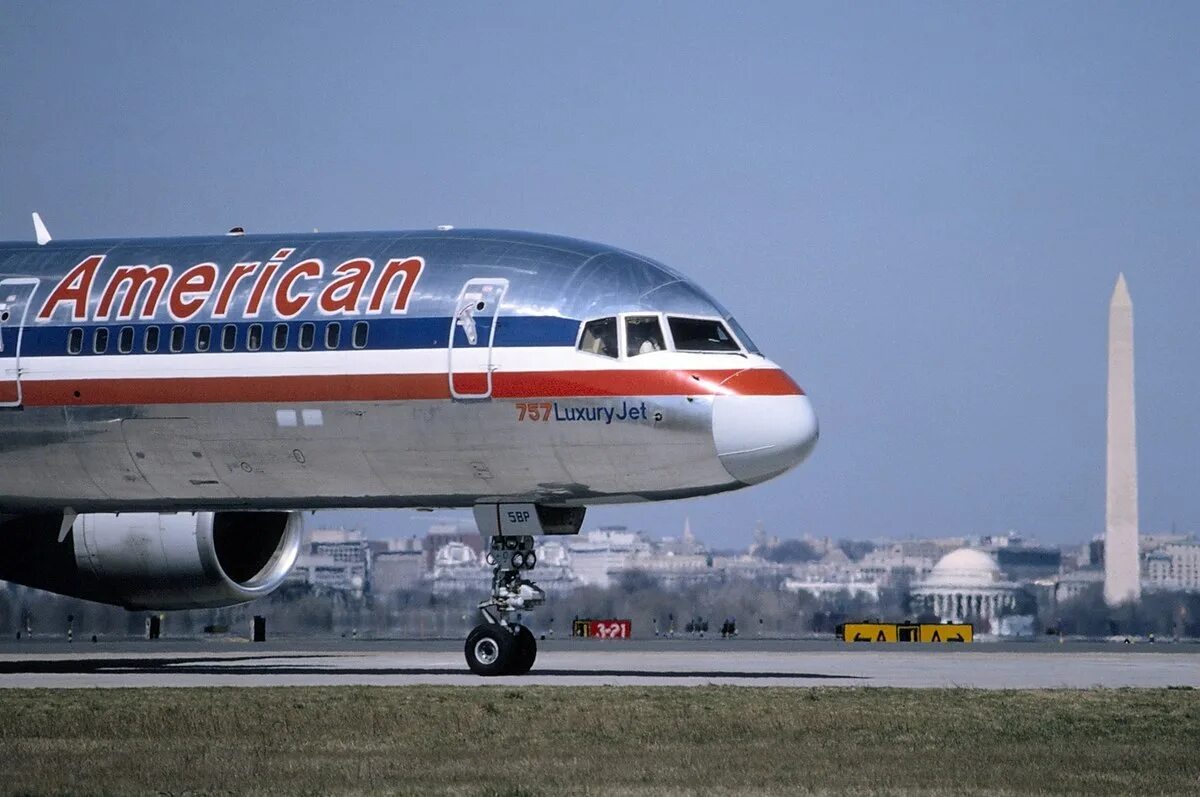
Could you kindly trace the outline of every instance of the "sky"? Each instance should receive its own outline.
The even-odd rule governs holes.
[[[523,229],[577,236],[637,251],[682,270],[732,310],[760,346],[808,391],[821,419],[822,439],[808,463],[774,481],[738,492],[677,503],[591,509],[587,525],[616,524],[675,534],[687,516],[698,537],[721,547],[744,547],[756,521],[781,536],[895,537],[1021,533],[1052,543],[1083,541],[1104,530],[1106,306],[1118,272],[1125,272],[1134,301],[1142,530],[1200,530],[1200,41],[1200,5],[1185,3],[602,3],[5,3],[0,6],[0,239],[31,239],[30,211],[39,210],[56,238],[217,233],[238,224],[253,232],[427,228],[438,224]],[[426,528],[431,515],[346,513],[323,519],[405,534]]]

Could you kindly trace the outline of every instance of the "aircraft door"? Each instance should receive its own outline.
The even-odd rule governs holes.
[[[449,338],[449,390],[454,399],[487,399],[492,395],[493,347],[501,302],[508,286],[508,280],[500,278],[476,278],[466,282],[459,294],[451,322]]]
[[[22,402],[22,390],[20,380],[20,353],[29,302],[40,281],[35,278],[12,278],[0,280],[0,407],[19,407]]]

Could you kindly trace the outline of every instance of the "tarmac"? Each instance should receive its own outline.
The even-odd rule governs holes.
[[[542,640],[534,669],[526,676],[487,678],[474,676],[466,668],[460,641],[280,639],[261,644],[231,639],[96,642],[29,641],[0,643],[0,688],[105,688],[258,686],[542,685],[709,686],[975,688],[983,689],[1200,687],[1200,644],[1194,643],[975,643],[967,645],[851,644],[831,641],[741,639],[725,640]]]

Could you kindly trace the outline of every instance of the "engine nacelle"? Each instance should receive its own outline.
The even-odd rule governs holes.
[[[245,602],[268,594],[280,585],[296,560],[301,540],[302,521],[298,512],[219,511],[196,513],[135,513],[79,515],[68,525],[61,514],[4,516],[0,521],[0,579],[75,597],[137,609],[163,610],[220,607]]]

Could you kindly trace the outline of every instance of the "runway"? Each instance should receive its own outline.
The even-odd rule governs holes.
[[[370,685],[581,685],[676,686],[722,685],[804,687],[953,687],[994,689],[1051,688],[1200,687],[1200,644],[1123,645],[1114,644],[1052,645],[1048,644],[866,647],[824,642],[745,640],[603,641],[543,640],[533,672],[521,677],[479,678],[467,671],[459,642],[281,640],[266,644],[205,640],[192,642],[132,642],[92,644],[8,643],[0,646],[0,688],[61,688]]]

